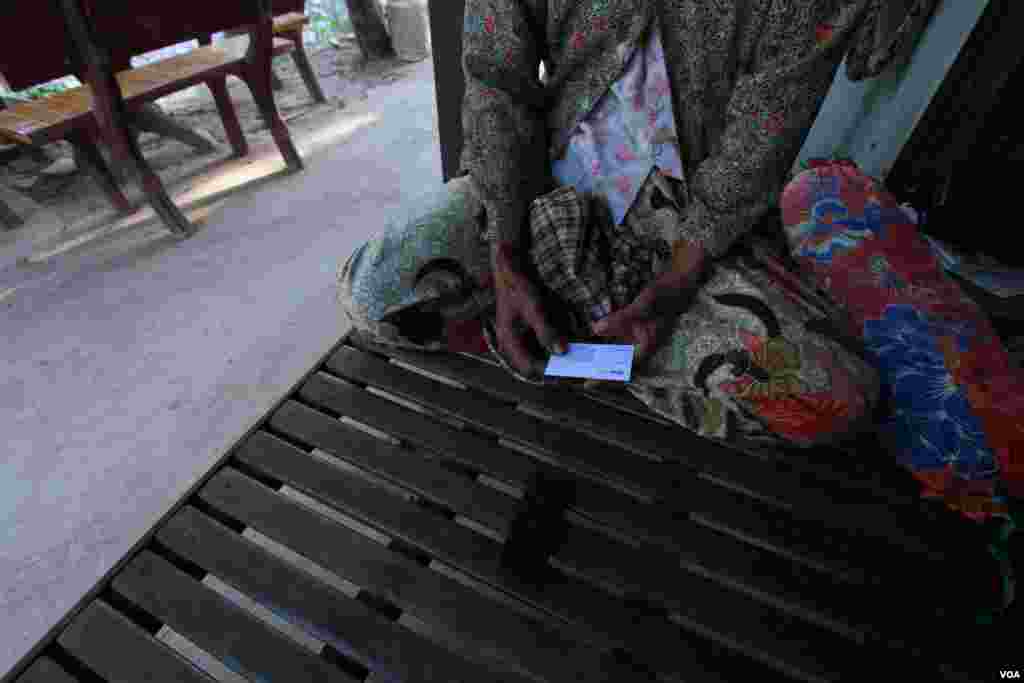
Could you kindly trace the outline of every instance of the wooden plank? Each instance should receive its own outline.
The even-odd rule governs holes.
[[[519,582],[500,569],[500,549],[497,545],[445,520],[433,517],[411,505],[403,504],[384,492],[341,472],[332,472],[310,458],[288,457],[283,453],[245,451],[238,456],[242,462],[311,495],[388,534],[396,537],[452,565],[478,579],[512,593],[536,606],[568,620],[579,614],[583,606],[598,599],[598,592],[588,596],[577,588],[578,600],[569,605],[565,598],[570,594],[570,583],[559,586],[560,602],[556,605],[549,596]],[[747,605],[752,613],[760,614],[762,610],[724,589],[712,590],[708,582],[680,571],[673,574],[679,591],[694,600],[711,592],[722,603],[729,597],[734,608],[723,613],[707,603],[700,612],[712,631],[718,632],[726,627],[743,630],[745,626],[733,626],[732,622],[746,622],[743,604]],[[829,679],[803,650],[787,650],[785,661],[798,662],[797,669],[809,680]],[[768,641],[756,632],[746,634],[747,640],[763,643],[762,651],[778,651],[784,641]],[[627,558],[635,556],[635,550],[607,540],[605,551]],[[603,609],[617,611],[615,602],[610,603]],[[576,529],[569,532],[570,536],[585,533]],[[809,638],[811,630],[806,629],[801,633]],[[775,659],[765,659],[766,663],[778,664]]]
[[[403,680],[476,683],[483,680],[508,681],[524,681],[521,677],[476,666],[411,632],[359,602],[342,595],[246,539],[192,507],[185,507],[159,531],[157,537],[164,544],[260,602],[284,611],[327,643],[342,641],[346,646],[341,653],[357,659],[365,666],[379,675],[385,673]]]
[[[352,418],[360,422],[465,465],[494,478],[519,486],[528,481],[536,468],[528,458],[501,447],[492,440],[471,433],[454,430],[414,411],[401,407],[392,402],[372,395],[351,384],[317,372],[298,389],[298,396],[309,403]]]
[[[458,638],[466,652],[473,652],[487,660],[501,662],[523,674],[554,682],[571,679],[573,671],[585,676],[584,680],[601,680],[623,674],[601,657],[598,650],[574,642],[545,624],[508,609],[459,582],[420,565],[350,529],[332,523],[312,512],[300,507],[236,471],[228,469],[218,474],[201,492],[202,499],[276,541],[418,618],[441,627]],[[592,668],[609,666],[609,673],[599,673]]]
[[[116,75],[125,101],[130,101],[139,98],[147,98],[154,92],[165,86],[199,78],[207,72],[222,69],[241,60],[238,57],[218,46],[199,46],[188,52],[142,66],[122,71]]]
[[[406,487],[415,493],[448,507],[460,514],[480,522],[507,536],[508,522],[519,510],[516,499],[490,488],[475,484],[468,478],[443,469],[437,462],[425,459],[420,453],[397,447],[361,432],[297,402],[288,401],[271,416],[269,423],[272,428],[318,448],[381,477]],[[276,447],[275,438],[263,432],[257,432],[242,448]]]
[[[290,12],[278,15],[273,18],[273,29],[275,33],[298,30],[310,21],[309,17],[303,13],[299,12]]]
[[[245,675],[255,679],[321,681],[358,681],[352,675],[336,667],[270,628],[208,587],[198,582],[150,551],[142,551],[113,580],[113,590],[129,599],[220,660],[235,662]]]
[[[585,420],[589,428],[595,428],[602,436],[620,434],[618,441],[624,445],[641,444],[651,449],[654,454],[662,453],[665,447],[655,439],[645,438],[643,430],[649,423],[648,419],[638,423],[633,414],[624,414],[622,409],[586,400],[590,395],[559,385],[540,387],[519,381],[501,367],[464,354],[419,352],[412,350],[387,347],[353,335],[349,340],[351,347],[393,358],[424,369],[510,403],[527,403],[562,419],[578,422]],[[654,426],[675,428],[659,417],[660,422]]]
[[[70,675],[54,661],[46,656],[38,659],[20,676],[16,679],[16,683],[80,683]]]
[[[571,471],[593,477],[610,477],[625,485],[650,495],[661,487],[662,478],[657,463],[623,451],[604,442],[593,439],[586,434],[544,421],[518,411],[510,411],[506,405],[492,398],[441,384],[356,350],[342,347],[326,361],[327,368],[343,378],[374,386],[474,425],[478,429],[494,433],[499,437],[519,442],[549,457],[551,463]]]
[[[89,605],[58,638],[59,644],[98,674],[112,681],[132,681],[143,680],[153,683],[210,683],[214,680],[101,600]]]

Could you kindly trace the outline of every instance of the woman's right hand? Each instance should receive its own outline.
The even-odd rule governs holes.
[[[525,257],[520,249],[510,243],[500,242],[492,248],[492,264],[494,275],[496,303],[496,335],[499,349],[517,371],[528,377],[541,376],[547,363],[531,354],[527,342],[527,335],[532,333],[543,348],[554,354],[562,355],[568,351],[567,343],[548,322],[543,310],[538,290],[526,274],[522,264]]]

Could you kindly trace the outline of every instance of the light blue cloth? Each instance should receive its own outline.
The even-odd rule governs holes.
[[[671,93],[659,28],[656,21],[645,44],[625,56],[626,66],[622,75],[574,130],[563,158],[552,163],[553,176],[560,185],[572,185],[579,193],[604,197],[616,224],[621,224],[645,180],[656,165],[664,175],[683,180],[683,169],[678,144]]]

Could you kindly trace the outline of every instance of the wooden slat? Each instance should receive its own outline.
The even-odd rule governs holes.
[[[459,419],[468,421],[481,429],[498,431],[499,435],[525,442],[534,449],[546,450],[554,456],[558,446],[583,453],[588,458],[593,451],[593,443],[578,433],[570,433],[514,411],[488,397],[443,385],[350,348],[342,347],[328,359],[327,365],[330,370],[352,380],[368,383],[410,400],[425,404]],[[696,510],[715,517],[715,501],[729,497],[705,485],[693,487],[691,473],[673,467],[671,476],[661,475],[659,481],[647,480],[648,488],[655,487],[662,489],[660,495],[677,510]],[[834,559],[829,562],[821,544],[818,548],[805,542],[791,544],[803,557],[811,559],[819,566],[837,566],[849,574],[852,569],[833,552]],[[716,519],[737,519],[734,501],[725,500]],[[748,535],[752,527],[758,527],[756,518],[748,517],[742,531]],[[648,467],[650,472],[658,473],[657,466],[644,461],[630,465],[635,468]],[[753,475],[763,474],[758,468],[765,469],[765,464],[749,462],[745,465],[754,470]],[[555,432],[557,439],[545,439],[545,434]],[[775,531],[768,536],[777,540],[779,534]],[[723,457],[737,457],[724,452]],[[672,488],[665,490],[665,484],[671,484]],[[744,481],[752,476],[744,473]],[[672,432],[676,436],[682,430]]]
[[[212,683],[213,679],[130,621],[103,601],[98,600],[89,605],[57,639],[60,644],[92,670],[111,681],[145,681],[153,683]]]
[[[114,578],[113,589],[138,605],[206,651],[224,661],[233,662],[253,678],[271,680],[338,681],[358,681],[354,677],[273,630],[211,589],[193,579],[150,551],[144,551],[137,556]]]
[[[290,12],[278,15],[273,18],[273,29],[275,33],[285,31],[292,31],[310,22],[309,17],[303,13],[297,12]]]
[[[228,469],[215,476],[199,494],[205,501],[349,581],[411,613],[415,617],[443,628],[459,640],[467,652],[514,667],[522,673],[550,681],[570,680],[574,671],[588,680],[613,680],[619,672],[594,649],[573,642],[547,625],[510,610],[457,581],[415,563],[380,544],[345,527],[335,524],[289,501],[236,471]],[[607,673],[597,672],[595,668],[610,667]]]
[[[126,102],[146,95],[166,85],[197,78],[204,73],[239,61],[239,57],[219,47],[211,45],[196,48],[186,53],[118,73],[117,78]]]
[[[637,421],[635,416],[585,399],[589,394],[562,387],[538,387],[518,381],[501,368],[460,354],[434,354],[384,347],[352,336],[352,346],[401,360],[510,403],[521,403],[638,453],[684,464],[727,480],[775,500],[784,507],[800,503],[802,488],[796,478],[800,475],[810,484],[810,475],[805,472],[781,476],[771,456],[741,452],[690,433],[678,426]],[[844,472],[841,463],[834,466],[815,466],[813,483],[816,487],[831,486],[830,493],[857,485],[857,477]],[[857,490],[877,493],[878,486],[861,485]]]
[[[781,562],[774,572],[755,569],[757,563],[764,567],[771,562],[762,555],[752,554],[716,535],[697,531],[690,525],[678,525],[673,538],[663,532],[657,540],[680,554],[682,563],[695,573],[751,593],[765,602],[842,633],[860,635],[860,621],[875,601],[867,598],[884,595],[880,593],[850,595],[851,585],[844,589],[812,573],[802,572],[800,584],[775,581],[772,576],[788,576],[794,567]],[[863,582],[866,572],[845,560],[854,557],[869,558],[870,575],[877,581],[885,568],[891,573],[893,561],[902,565],[915,560],[905,557],[904,549],[884,546],[842,533],[829,533],[818,525],[800,529],[801,524],[792,518],[768,517],[773,511],[751,500],[744,502],[728,492],[689,483],[675,495],[676,507],[692,511],[690,516],[708,527],[722,530],[755,545],[815,567],[836,571],[846,579]],[[430,400],[434,409],[458,406],[447,413],[464,420],[481,401],[481,396],[432,382],[423,377],[343,347],[328,360],[328,368],[353,380],[368,383],[408,399],[424,403]],[[927,614],[935,609],[918,577],[900,593],[904,602]],[[652,514],[641,515],[645,523],[621,524],[625,518],[635,522],[637,504],[631,514],[616,517],[617,529],[665,529],[664,518],[655,521]],[[501,418],[493,405],[492,414],[469,420],[482,428]],[[880,637],[887,620],[874,615],[871,637]],[[916,540],[896,532],[896,538],[913,547]],[[864,514],[862,506],[853,506],[846,513]],[[890,591],[898,589],[899,582],[888,581]],[[880,558],[884,558],[885,565],[871,567]],[[799,530],[805,538],[794,538],[793,532]],[[596,518],[610,519],[607,513]],[[687,548],[702,548],[700,553]],[[917,548],[929,550],[918,542]],[[928,571],[918,563],[919,571]]]
[[[464,391],[435,382],[353,349],[343,347],[329,358],[326,365],[332,372],[346,379],[371,385],[443,412],[503,438],[526,444],[532,449],[549,457],[551,462],[572,471],[600,477],[610,477],[623,484],[651,495],[659,489],[662,480],[657,463],[628,453],[576,431],[540,420],[521,412],[509,410],[507,406],[489,397]]]
[[[539,446],[530,432],[538,429],[538,425],[520,422],[521,415],[505,410],[500,406],[487,405],[487,398],[442,385],[349,348],[342,348],[329,359],[327,364],[330,369],[351,379],[372,384],[409,399],[424,402],[432,398],[431,407],[448,411],[460,419],[469,419],[482,428],[487,428],[496,421],[506,424],[505,436],[516,436],[534,446]],[[721,556],[709,550],[700,554],[720,561],[738,553],[741,559],[730,564],[740,569],[749,566],[751,553],[745,553],[733,543],[714,543],[718,535],[695,527],[691,524],[677,524],[676,535],[682,534],[683,538],[672,539],[673,548],[701,548],[711,543],[720,550]],[[709,485],[683,480],[684,487],[673,492],[680,505],[693,505],[698,509],[708,506],[707,499],[716,495],[729,496],[724,492],[719,492]],[[737,510],[736,502],[726,500],[721,510]],[[669,520],[673,516],[669,510],[663,508],[662,512]],[[581,446],[583,453],[589,453],[587,447]]]
[[[774,460],[776,455],[740,453],[731,448],[699,437],[663,420],[653,425],[650,420],[637,421],[635,408],[628,415],[622,412],[625,405],[632,403],[651,413],[629,395],[617,399],[608,392],[583,392],[563,387],[538,387],[518,381],[501,367],[479,361],[464,354],[438,354],[386,347],[353,335],[350,342],[354,347],[388,356],[425,369],[508,402],[524,403],[556,418],[586,429],[595,435],[637,452],[669,460],[683,461],[699,469],[713,468],[721,460],[738,460],[745,462],[751,457]],[[897,498],[908,504],[917,503],[909,498],[894,496],[891,489],[869,472],[859,474],[856,468],[834,458],[827,463],[816,463],[805,458],[799,463],[815,475],[820,484],[827,484],[889,501]],[[602,405],[586,399],[596,399],[618,406]]]
[[[476,683],[483,680],[524,681],[513,674],[485,670],[452,654],[373,611],[362,603],[340,594],[191,507],[185,507],[160,530],[157,537],[164,544],[258,601],[285,610],[313,628],[317,634],[329,634],[348,645],[343,654],[354,655],[371,671],[397,676],[399,680],[447,683]]]
[[[307,443],[390,481],[399,482],[417,494],[449,507],[457,513],[478,521],[505,535],[508,531],[508,522],[516,513],[519,504],[514,498],[490,488],[475,484],[467,478],[444,469],[435,461],[427,460],[419,453],[396,447],[345,425],[323,414],[290,400],[282,405],[271,417],[269,423],[274,429]],[[274,447],[273,438],[261,431],[252,436],[243,448]]]
[[[24,144],[32,144],[35,136],[48,129],[64,125],[77,125],[92,111],[92,91],[86,86],[81,86],[37,100],[19,103],[0,113],[0,128],[5,136]]]
[[[280,542],[288,544],[309,558],[414,613],[419,618],[444,624],[459,624],[477,611],[472,607],[476,599],[472,593],[467,597],[429,572],[413,580],[406,561],[356,533],[326,522],[281,502],[262,487],[242,478],[234,484],[236,492],[229,491],[220,482],[203,492],[204,499]],[[599,593],[585,592],[583,598],[575,600],[576,618],[587,623],[575,625],[591,642],[625,646],[639,655],[644,662],[661,672],[678,673],[681,680],[689,680],[705,669],[717,670],[716,662],[701,657],[698,650],[705,645],[687,639],[672,625],[622,607]],[[534,602],[561,598],[562,611],[572,614],[574,593],[558,593],[566,584],[560,582],[542,593],[532,592]],[[484,625],[474,626],[483,635],[503,621],[489,617]],[[501,650],[501,645],[473,642],[473,646],[484,651]],[[504,646],[514,651],[522,647],[513,640]],[[294,535],[301,528],[309,528],[308,536]],[[456,600],[470,600],[463,611]],[[426,585],[422,590],[414,590],[414,585]],[[244,485],[245,496],[236,493]],[[237,476],[228,471],[225,476]]]
[[[372,395],[351,384],[317,372],[296,392],[300,398],[312,404],[352,418],[360,422],[458,462],[494,478],[519,486],[528,481],[537,468],[528,458],[503,448],[493,441],[471,433],[454,430],[427,417],[389,401]]]
[[[583,514],[640,538],[659,537],[657,529],[662,529],[660,539],[671,538],[673,531],[666,521],[675,516],[671,510],[662,510],[660,514],[652,514],[612,491],[579,481],[575,506]],[[331,407],[367,419],[368,413],[363,407],[369,403],[376,403],[386,411],[379,419],[370,421],[375,427],[404,435],[401,421],[410,418],[420,423],[422,428],[418,437],[423,440],[423,433],[452,431],[450,428],[366,394],[341,383],[339,387],[347,396],[349,402],[343,407],[332,399],[325,390],[316,390],[317,397]],[[707,484],[699,489],[685,486],[686,480],[682,480],[673,492],[681,507],[693,501],[698,509],[703,509],[698,501],[709,499]],[[808,551],[803,555],[812,555],[813,559],[808,565],[818,567],[826,565],[844,576],[853,576],[857,571],[837,558],[830,563]],[[509,455],[492,446],[493,454],[485,454],[487,465],[493,465]],[[272,426],[286,432],[293,429],[275,416],[271,421]]]
[[[429,471],[430,463],[422,463],[411,454],[350,429],[300,404],[286,403],[270,422],[276,429],[333,451],[377,473],[386,473],[389,480],[451,507],[457,511],[480,520],[504,532],[517,511],[514,501],[503,494],[459,480],[449,482],[452,475],[434,466],[435,472]],[[815,607],[795,591],[799,585],[786,580],[800,573],[803,593],[812,593],[815,585],[819,594],[831,593],[837,585],[820,577],[797,572],[788,562],[772,559],[762,552],[740,545],[724,536],[681,519],[673,520],[670,511],[661,509],[662,516],[653,515],[649,509],[638,515],[638,506],[630,506],[614,519],[618,529],[636,540],[647,539],[653,534],[655,543],[671,549],[703,573],[710,571],[730,583],[739,580],[752,591],[789,596],[789,602],[795,609],[810,610],[823,622],[831,624],[835,617],[823,598]],[[283,457],[293,453],[292,447],[264,433],[257,432],[242,446],[241,455],[253,449],[266,449],[279,452]],[[382,461],[394,460],[381,469],[373,464],[383,453]],[[491,513],[484,517],[476,511],[490,506]],[[605,498],[601,510],[608,511],[611,500]],[[437,473],[442,474],[440,483],[436,481]],[[315,432],[325,435],[317,439]]]
[[[570,606],[560,603],[561,609],[551,610],[552,602],[547,596],[535,595],[536,591],[513,580],[499,568],[500,549],[497,545],[445,520],[431,516],[346,473],[329,471],[327,467],[308,458],[289,457],[282,451],[247,451],[238,456],[242,462],[307,493],[388,534],[394,536],[470,574],[476,578],[513,593],[537,606],[569,619],[578,614],[582,606],[596,599],[596,593]],[[735,594],[696,577],[677,572],[673,574],[681,593],[690,596],[690,608],[698,611],[711,630],[721,633],[725,628],[743,630],[747,618],[768,613]],[[760,644],[762,653],[783,651],[785,660],[802,672],[808,680],[825,680],[829,678],[808,656],[808,650],[786,650],[785,640],[772,640],[765,633],[750,631],[745,638]],[[630,549],[608,540],[604,548],[605,552],[630,557]],[[823,633],[815,629],[805,628],[799,631],[803,640],[827,640]],[[714,605],[729,602],[731,609],[721,612]],[[570,591],[569,584],[559,587],[560,594],[565,597]],[[569,532],[571,538],[585,533],[577,529]],[[616,610],[615,603],[609,602],[607,610]],[[779,660],[770,658],[765,660],[777,665]],[[582,599],[584,592],[576,591]],[[727,643],[735,642],[731,636]]]
[[[38,659],[20,676],[16,679],[16,683],[80,683],[70,675],[54,661],[46,657]]]

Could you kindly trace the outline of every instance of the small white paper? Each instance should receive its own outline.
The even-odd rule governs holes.
[[[630,380],[634,349],[633,345],[623,345],[570,343],[568,354],[551,356],[545,372],[545,376],[582,378],[625,382]]]

